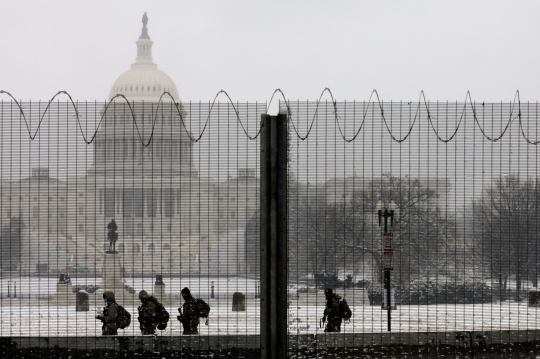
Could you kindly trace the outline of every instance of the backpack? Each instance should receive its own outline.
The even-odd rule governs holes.
[[[339,303],[339,310],[340,316],[342,319],[349,320],[352,316],[352,312],[346,300],[344,299],[342,299]]]
[[[122,306],[117,304],[118,308],[118,313],[116,319],[116,324],[119,329],[124,329],[130,325],[131,321],[131,314]]]
[[[161,303],[157,302],[156,304],[157,308],[157,316],[156,314],[158,326],[157,324],[157,329],[162,330],[166,329],[168,321],[169,321],[169,314],[165,308]]]
[[[209,318],[208,317],[210,310],[210,306],[202,299],[199,298],[196,300],[197,304],[197,311],[198,317],[207,318]]]

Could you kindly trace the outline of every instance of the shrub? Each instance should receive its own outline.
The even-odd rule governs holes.
[[[438,283],[430,281],[417,281],[412,283],[407,287],[400,288],[400,292],[401,304],[410,305],[445,304],[475,304],[488,303],[493,301],[492,292],[486,283],[478,282],[465,282],[461,283],[451,282]]]

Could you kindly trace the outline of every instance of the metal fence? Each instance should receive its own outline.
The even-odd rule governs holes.
[[[275,308],[287,317],[288,348],[298,350],[315,337],[318,344],[342,337],[352,347],[384,337],[388,332],[412,335],[419,344],[432,334],[445,333],[446,342],[463,341],[459,333],[477,333],[479,342],[504,331],[529,331],[538,340],[538,207],[540,192],[538,177],[538,103],[358,102],[288,102],[279,103],[288,122],[287,167],[287,306]],[[118,333],[134,337],[141,334],[137,320],[138,292],[144,289],[164,303],[171,316],[167,329],[158,333],[160,337],[179,337],[184,329],[175,318],[184,286],[211,305],[208,326],[201,320],[199,336],[234,338],[235,346],[257,346],[261,325],[261,291],[266,295],[265,279],[261,290],[261,165],[260,161],[261,115],[267,112],[267,103],[128,103],[117,97],[113,102],[0,103],[1,239],[1,337],[39,337],[100,336],[102,329],[95,316],[103,305],[102,293],[112,289],[120,303],[132,314],[132,325]],[[350,320],[337,320],[332,308],[325,313],[327,287],[347,302],[352,314]],[[111,246],[109,232],[112,218],[117,224],[118,241]],[[86,312],[76,296],[83,289],[90,303]]]
[[[291,330],[322,332],[319,323],[325,305],[324,288],[331,288],[347,301],[353,310],[352,320],[341,323],[341,331],[349,333],[420,332],[462,332],[491,333],[495,331],[538,329],[537,297],[538,257],[538,140],[538,104],[498,103],[330,103],[290,102],[290,113],[293,120],[290,166],[289,245],[289,278],[292,306],[289,316]]]

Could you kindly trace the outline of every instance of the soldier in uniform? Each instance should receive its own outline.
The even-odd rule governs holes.
[[[102,322],[102,335],[117,335],[117,327],[116,320],[118,313],[118,306],[115,301],[115,297],[114,293],[110,291],[103,292],[103,298],[106,305],[103,310],[103,314],[95,317]]]
[[[342,320],[340,310],[340,304],[339,304],[341,297],[334,293],[331,288],[325,289],[326,305],[322,322],[327,322],[325,329],[325,332],[340,332]]]
[[[140,328],[143,335],[154,334],[159,321],[158,314],[158,305],[159,301],[154,297],[149,295],[146,291],[142,290],[139,294],[139,298],[143,304],[138,307],[139,316],[138,320],[140,324]]]
[[[189,288],[186,287],[182,289],[181,293],[185,301],[180,309],[179,307],[180,316],[178,316],[178,320],[182,323],[183,327],[183,334],[186,335],[198,334],[199,316],[198,317],[197,301],[191,294]]]

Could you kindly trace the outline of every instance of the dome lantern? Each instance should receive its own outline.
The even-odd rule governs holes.
[[[115,82],[111,89],[109,99],[111,99],[118,94],[122,94],[130,101],[157,102],[164,92],[169,92],[176,102],[179,102],[178,93],[176,86],[170,77],[162,71],[158,69],[158,66],[153,62],[152,53],[153,42],[150,38],[147,27],[148,17],[145,12],[142,19],[143,25],[141,34],[136,42],[137,48],[137,54],[136,59],[129,70],[122,74]],[[164,96],[163,101],[171,100],[168,96]]]

